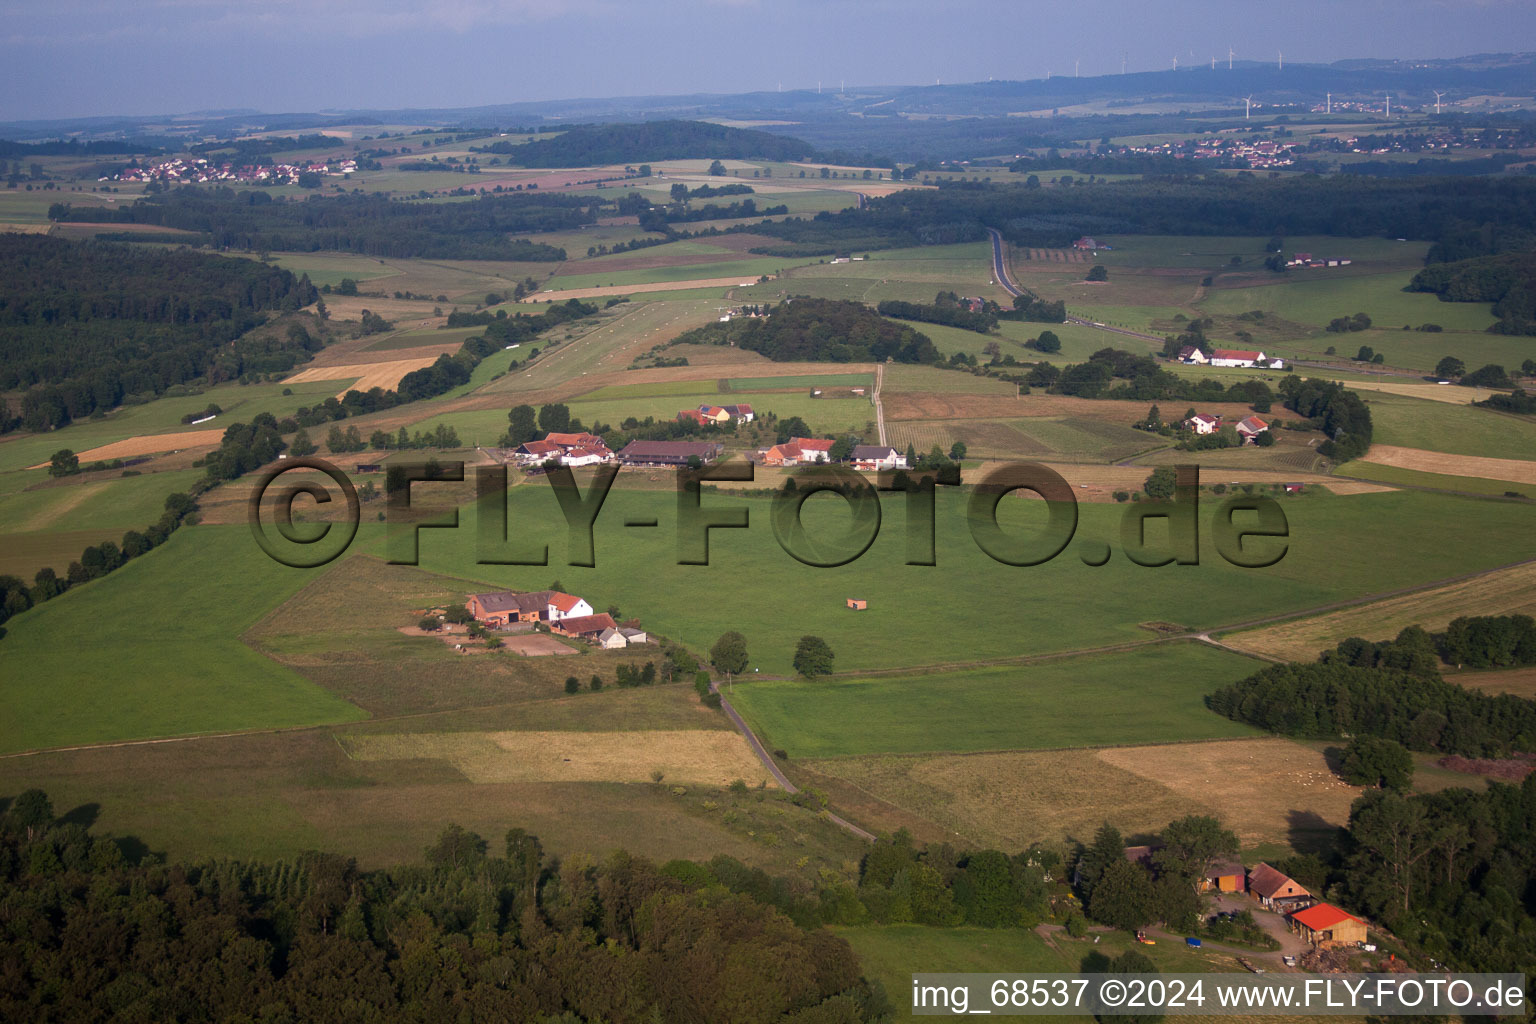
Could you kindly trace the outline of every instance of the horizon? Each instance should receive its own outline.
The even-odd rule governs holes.
[[[1350,59],[1443,60],[1521,51],[1520,39],[1536,40],[1536,9],[1507,0],[1411,0],[1393,7],[1386,25],[1381,4],[1315,0],[1303,11],[1260,10],[1239,15],[1214,0],[1183,0],[1156,13],[1108,0],[1091,16],[1048,8],[1023,14],[1027,35],[970,30],[998,17],[996,5],[977,0],[942,11],[900,0],[870,6],[811,6],[797,0],[769,7],[754,0],[707,0],[658,12],[573,0],[554,8],[455,0],[417,12],[394,0],[326,0],[300,12],[294,0],[219,5],[207,0],[157,0],[131,12],[99,0],[64,0],[41,11],[5,0],[9,32],[0,38],[0,55],[23,85],[0,102],[0,122],[179,116],[212,110],[252,110],[262,113],[474,108],[507,104],[700,95],[836,90],[845,80],[862,89],[1072,77],[1096,78],[1128,72],[1171,71],[1173,58],[1195,66],[1225,59],[1230,46],[1239,61],[1323,65]],[[1321,40],[1315,28],[1320,17],[1331,29]],[[1190,23],[1203,26],[1195,41],[1184,28]]]

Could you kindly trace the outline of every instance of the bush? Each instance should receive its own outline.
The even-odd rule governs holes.
[[[437,631],[441,626],[441,622],[436,616],[426,616],[421,619],[419,623],[419,628],[425,631]]]
[[[589,684],[589,689],[593,692],[601,691],[603,687],[603,681],[600,675],[594,674],[591,678]]]
[[[1088,924],[1086,919],[1081,913],[1073,912],[1068,917],[1065,924],[1065,928],[1069,936],[1076,939],[1084,938],[1088,931]]]
[[[580,683],[577,677],[572,676],[567,678],[564,685],[565,692],[568,694],[574,694],[579,693],[581,688]]]

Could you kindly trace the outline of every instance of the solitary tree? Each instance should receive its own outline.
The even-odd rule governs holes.
[[[1414,767],[1411,755],[1403,746],[1390,739],[1366,735],[1356,735],[1348,744],[1341,758],[1340,775],[1351,784],[1398,790],[1405,789],[1411,783]]]
[[[744,636],[738,631],[727,631],[720,636],[710,650],[711,661],[718,669],[727,675],[729,685],[734,675],[744,671],[748,663],[748,652]]]
[[[38,831],[52,824],[54,819],[54,814],[51,802],[43,790],[34,788],[23,791],[14,801],[7,816],[12,824],[25,832],[29,842],[34,839]]]
[[[290,454],[296,457],[304,457],[312,455],[317,451],[317,447],[311,439],[305,429],[301,428],[296,434],[290,448]]]
[[[1165,500],[1173,497],[1176,489],[1176,474],[1173,467],[1163,466],[1153,470],[1144,483],[1143,489],[1147,497],[1156,500]]]
[[[572,676],[566,679],[564,686],[566,694],[575,694],[579,692],[581,688],[579,678]]]
[[[1060,351],[1061,345],[1059,337],[1052,331],[1044,329],[1034,343],[1034,348],[1043,353],[1055,353]]]
[[[835,655],[831,648],[822,638],[810,634],[800,637],[793,661],[794,669],[807,679],[813,679],[832,671]]]
[[[1162,833],[1163,848],[1156,853],[1156,862],[1161,871],[1180,877],[1197,889],[1215,861],[1225,857],[1235,857],[1238,851],[1238,840],[1235,833],[1224,828],[1216,817],[1207,815],[1189,815],[1170,823]]]
[[[1464,374],[1466,369],[1463,361],[1456,357],[1447,355],[1437,363],[1435,370],[1436,375],[1442,379],[1458,378]]]
[[[60,477],[78,472],[79,466],[79,458],[71,449],[63,449],[53,454],[50,463],[49,472],[51,476]]]
[[[1107,268],[1101,264],[1095,264],[1089,271],[1086,277],[1087,281],[1102,282],[1108,280]]]

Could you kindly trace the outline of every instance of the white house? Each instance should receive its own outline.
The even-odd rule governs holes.
[[[1209,360],[1211,367],[1240,367],[1253,368],[1258,364],[1267,362],[1263,351],[1214,349]]]
[[[604,649],[622,649],[628,646],[630,640],[617,628],[609,628],[602,631],[597,638],[597,645]]]
[[[563,451],[559,458],[560,464],[567,467],[577,467],[600,464],[612,458],[612,453],[605,448],[600,452],[589,448],[575,447]]]
[[[573,595],[553,591],[548,593],[546,621],[554,622],[569,618],[579,618],[594,614],[592,607],[585,600]]]
[[[619,631],[630,645],[644,644],[648,642],[648,634],[643,630],[637,628],[625,627],[619,627]]]
[[[853,448],[851,455],[855,470],[876,471],[908,468],[906,457],[890,446],[876,445],[858,445]]]
[[[1176,357],[1178,361],[1188,364],[1205,364],[1211,361],[1199,348],[1192,346],[1186,346],[1180,349]]]
[[[1221,423],[1220,417],[1207,414],[1197,414],[1183,422],[1183,426],[1200,435],[1215,433],[1220,427]]]

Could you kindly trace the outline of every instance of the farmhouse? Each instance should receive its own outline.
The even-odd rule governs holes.
[[[1244,443],[1255,443],[1258,435],[1269,430],[1269,423],[1256,416],[1247,416],[1236,425],[1236,430],[1242,439]]]
[[[1207,414],[1198,414],[1182,422],[1183,426],[1197,434],[1212,434],[1222,426],[1220,417]]]
[[[628,646],[628,641],[618,628],[614,627],[602,631],[598,636],[596,642],[598,646],[604,649],[622,649]]]
[[[1201,891],[1232,892],[1244,892],[1246,885],[1246,871],[1241,863],[1229,861],[1213,863],[1207,870],[1200,883]]]
[[[1202,350],[1194,346],[1184,346],[1178,352],[1176,357],[1178,361],[1193,365],[1206,364],[1211,361]]]
[[[725,448],[723,444],[712,442],[662,441],[646,441],[636,440],[629,443],[618,455],[619,462],[627,466],[686,466],[694,457],[702,463],[709,463],[718,458]]]
[[[1078,250],[1095,250],[1101,247],[1099,244],[1092,236],[1082,236],[1073,243],[1074,248]]]
[[[702,426],[714,422],[707,417],[703,411],[696,409],[687,409],[678,411],[676,419],[681,420],[685,420],[694,422]]]
[[[551,624],[552,631],[569,636],[598,640],[606,630],[616,630],[616,624],[611,616],[606,613],[589,614],[567,617]]]
[[[1294,907],[1302,903],[1311,901],[1311,895],[1307,889],[1281,872],[1265,863],[1261,863],[1247,873],[1247,891],[1267,908]]]
[[[598,446],[607,447],[601,438],[588,432],[572,433],[550,432],[545,435],[544,441],[565,448],[579,447],[586,448],[594,448]]]
[[[592,608],[585,600],[562,592],[546,590],[537,592],[521,593],[508,591],[468,595],[466,607],[476,620],[489,627],[498,628],[514,622],[557,622],[569,617],[591,616]]]
[[[1366,942],[1366,922],[1330,904],[1320,902],[1291,915],[1290,920],[1293,930],[1315,946],[1332,946]]]
[[[724,408],[719,406],[701,405],[696,410],[700,422],[719,425],[729,422],[731,417]]]
[[[739,404],[728,405],[721,407],[728,416],[735,419],[738,424],[742,424],[754,421],[755,415],[751,405],[743,403]]]
[[[613,458],[613,453],[600,440],[596,448],[582,447],[574,447],[564,450],[559,458],[560,464],[569,467],[576,467],[599,464],[609,461]]]
[[[865,471],[876,471],[908,468],[906,457],[890,446],[878,445],[858,445],[853,448],[851,456],[855,469]]]
[[[776,445],[766,451],[763,457],[764,464],[771,466],[791,466],[813,463],[823,463],[829,461],[831,448],[834,442],[830,440],[796,437],[783,444]]]
[[[1212,350],[1209,362],[1212,367],[1241,367],[1252,368],[1261,363],[1268,363],[1263,351],[1218,349]]]
[[[520,461],[531,462],[541,462],[558,458],[563,451],[561,446],[553,442],[544,440],[527,442],[514,449],[514,454]]]

